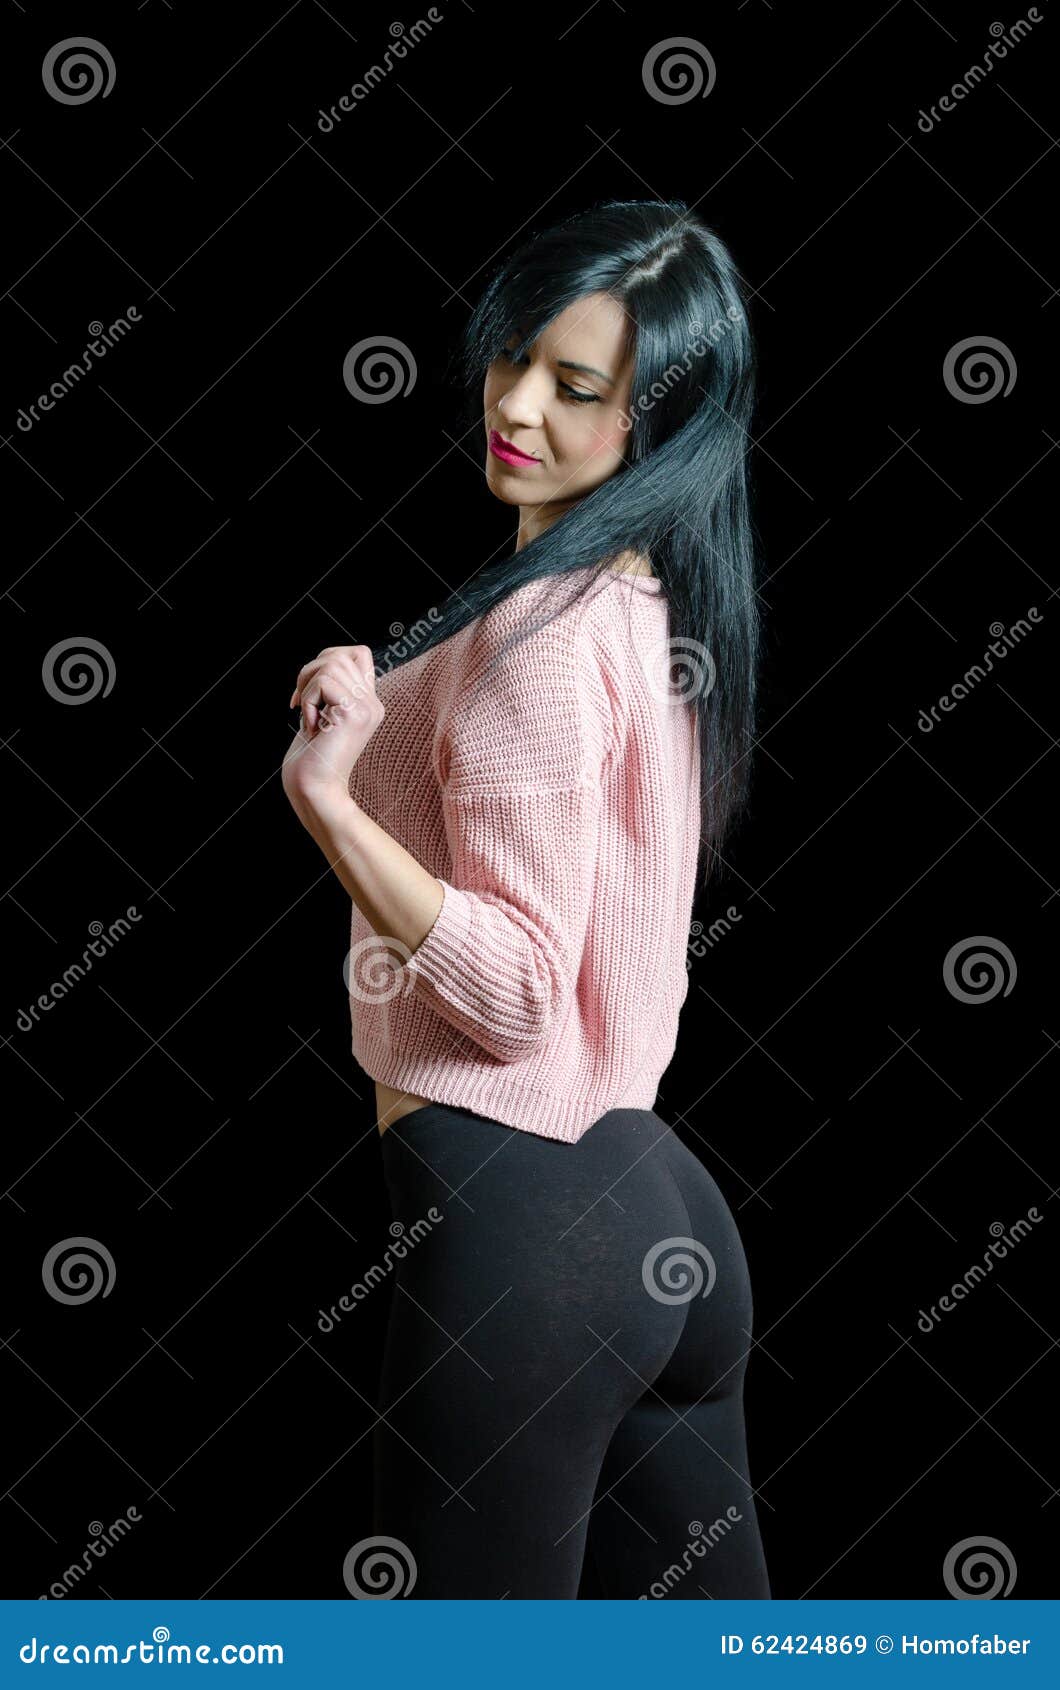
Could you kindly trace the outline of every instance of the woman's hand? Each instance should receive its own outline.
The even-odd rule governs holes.
[[[281,766],[284,791],[301,818],[338,800],[347,800],[350,772],[370,738],[382,721],[386,710],[376,695],[371,649],[363,645],[326,647],[299,671],[289,707],[301,704],[302,720]]]

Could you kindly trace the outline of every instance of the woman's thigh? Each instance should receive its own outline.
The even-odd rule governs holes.
[[[688,1233],[689,1219],[665,1151],[666,1127],[647,1110],[611,1110],[573,1145],[513,1129],[465,1110],[432,1105],[397,1120],[381,1137],[384,1172],[404,1251],[396,1269],[375,1430],[375,1531],[403,1542],[417,1572],[411,1596],[576,1596],[590,1511],[603,1459],[616,1427],[670,1360],[687,1322],[688,1306],[652,1296],[649,1277],[659,1240]]]
[[[681,1336],[664,1368],[616,1427],[602,1467],[588,1537],[592,1565],[606,1598],[767,1598],[770,1593],[749,1466],[743,1406],[743,1387],[752,1340],[753,1309],[749,1271],[735,1217],[711,1173],[674,1134],[666,1146],[670,1168],[690,1219],[689,1236],[671,1240],[657,1260],[657,1295],[682,1298],[688,1312]]]

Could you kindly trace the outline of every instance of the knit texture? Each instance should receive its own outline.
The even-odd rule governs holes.
[[[444,900],[431,931],[400,966],[353,904],[349,977],[353,1057],[372,1080],[550,1138],[574,1143],[602,1115],[615,1107],[652,1108],[676,1044],[679,1013],[688,991],[687,948],[700,826],[695,709],[669,690],[668,606],[658,578],[608,570],[580,600],[518,644],[486,675],[486,666],[514,630],[536,624],[569,594],[573,577],[531,582],[449,639],[376,679],[386,715],[351,772],[350,796],[442,884]]]

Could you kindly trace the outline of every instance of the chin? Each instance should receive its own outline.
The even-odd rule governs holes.
[[[487,448],[486,480],[489,489],[497,499],[504,503],[517,506],[525,501],[525,482],[521,485],[516,472],[508,471],[504,465],[494,458]]]

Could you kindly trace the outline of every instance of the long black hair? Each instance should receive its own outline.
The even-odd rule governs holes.
[[[508,355],[518,360],[553,319],[583,295],[605,292],[621,305],[634,325],[634,361],[625,459],[612,475],[577,501],[518,552],[488,565],[433,612],[430,634],[387,666],[395,667],[452,635],[532,580],[589,570],[560,611],[591,589],[598,573],[631,552],[648,557],[668,601],[670,663],[693,677],[686,702],[696,715],[702,823],[699,864],[704,884],[721,859],[721,846],[749,798],[750,754],[754,740],[760,631],[756,587],[757,557],[750,512],[747,455],[754,398],[754,350],[740,277],[725,243],[680,201],[610,201],[601,202],[528,239],[495,270],[466,328],[457,359],[465,395],[465,429],[481,428],[483,378],[514,334],[519,343]],[[508,643],[505,651],[534,629],[525,627]]]

